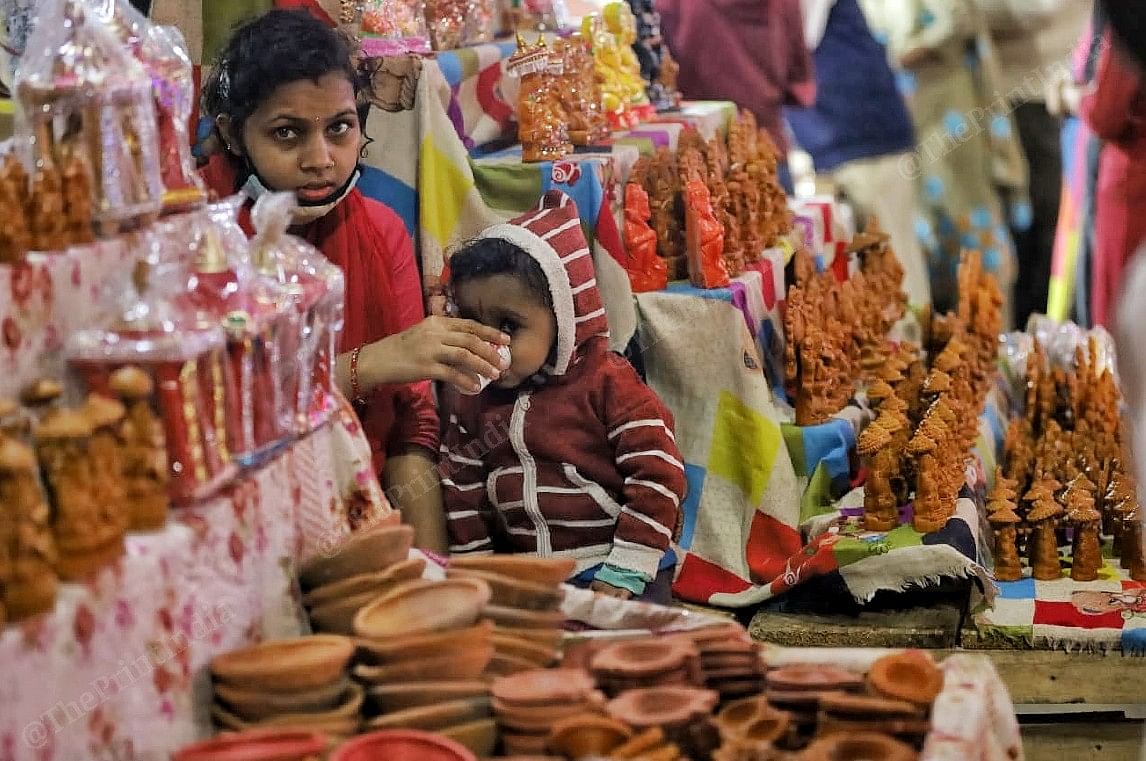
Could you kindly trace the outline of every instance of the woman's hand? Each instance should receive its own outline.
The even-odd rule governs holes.
[[[364,394],[378,385],[393,383],[407,383],[429,380],[445,382],[467,391],[479,391],[479,375],[495,380],[507,368],[496,350],[495,345],[508,345],[511,338],[497,330],[473,321],[432,315],[402,332],[365,346],[360,353],[358,371],[360,388]]]

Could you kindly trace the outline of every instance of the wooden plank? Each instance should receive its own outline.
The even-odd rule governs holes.
[[[1135,721],[1101,722],[1088,722],[1060,717],[1059,721],[1022,725],[1022,735],[1026,761],[1127,761],[1139,761],[1143,751],[1143,723]]]
[[[956,647],[961,614],[960,609],[951,605],[895,611],[862,612],[855,616],[833,615],[818,613],[785,613],[763,610],[756,613],[749,626],[749,632],[754,639],[792,647],[871,647],[944,649]]]
[[[977,650],[976,653],[990,657],[1011,695],[1015,705],[1030,704],[1056,705],[1061,704],[1146,705],[1146,659],[1113,653],[1108,655],[1039,650]],[[941,658],[951,651],[936,654]]]

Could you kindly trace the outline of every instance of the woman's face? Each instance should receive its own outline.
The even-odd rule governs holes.
[[[329,73],[316,80],[300,80],[279,86],[244,123],[241,141],[233,140],[224,121],[220,124],[233,152],[244,151],[269,190],[295,193],[301,205],[320,204],[328,199],[348,181],[355,169],[363,142],[352,84],[340,73]]]

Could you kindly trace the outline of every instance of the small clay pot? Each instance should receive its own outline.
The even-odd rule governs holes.
[[[302,602],[310,609],[371,592],[381,595],[399,583],[423,577],[426,561],[422,558],[410,558],[398,562],[381,572],[356,575],[318,587],[302,597]]]
[[[639,729],[655,726],[670,727],[683,725],[698,717],[710,714],[719,702],[719,696],[715,691],[690,687],[655,687],[646,689],[631,690],[610,701],[606,710],[611,717]]]
[[[548,738],[547,747],[555,753],[573,759],[608,756],[611,750],[632,738],[632,731],[624,723],[596,715],[588,714],[575,716],[561,721],[554,725]]]
[[[886,697],[909,702],[918,705],[929,707],[942,690],[943,684],[943,674],[929,654],[922,651],[909,651],[883,657],[872,664],[867,676],[868,685],[876,692]]]
[[[380,639],[469,627],[475,623],[482,608],[488,602],[490,591],[486,583],[473,579],[449,579],[444,581],[416,580],[403,583],[359,610],[354,619],[354,630],[362,638]]]
[[[406,728],[433,731],[448,727],[488,718],[492,715],[489,697],[479,697],[452,701],[403,710],[376,717],[366,722],[365,727],[372,730],[377,729]]]
[[[528,579],[537,584],[556,585],[562,583],[571,577],[574,573],[576,561],[571,558],[541,558],[522,555],[488,555],[486,556],[453,556],[450,560],[450,569],[474,570],[494,573],[514,579]]]
[[[477,570],[451,567],[447,572],[447,578],[477,578],[486,582],[491,588],[491,603],[499,606],[529,610],[544,611],[554,610],[561,604],[564,594],[560,587],[522,579],[512,578],[500,574]]]
[[[385,664],[439,656],[443,651],[455,648],[459,650],[483,647],[490,643],[494,628],[492,622],[482,621],[471,627],[441,632],[410,635],[379,640],[364,638],[357,638],[358,658],[361,662],[372,664]]]
[[[226,705],[231,712],[245,721],[257,721],[281,714],[321,712],[335,708],[345,693],[350,680],[343,679],[324,687],[296,692],[286,692],[244,689],[236,686],[222,683],[214,685],[215,699]]]
[[[491,640],[497,654],[525,660],[531,662],[536,666],[543,667],[551,665],[559,658],[557,648],[539,644],[523,638],[496,633],[492,635]]]
[[[482,719],[445,728],[437,731],[442,735],[459,743],[467,748],[480,758],[489,757],[493,752],[498,740],[497,723],[491,719]]]
[[[779,668],[768,672],[765,677],[768,688],[785,691],[819,691],[860,689],[863,684],[863,678],[857,674],[838,667],[827,665],[793,665]]]
[[[582,670],[568,669],[535,669],[510,676],[498,678],[492,683],[491,694],[496,701],[512,706],[547,705],[562,703],[583,701],[594,689],[594,683],[589,674]]]
[[[182,748],[173,754],[172,761],[317,761],[326,750],[327,740],[321,734],[303,731],[274,729],[276,730],[255,730],[232,734],[227,734]]]
[[[399,562],[406,559],[412,545],[414,532],[412,527],[403,525],[384,525],[353,535],[332,554],[318,556],[304,565],[299,574],[300,582],[304,589],[308,591],[332,582],[363,574],[378,573]]]
[[[217,656],[211,661],[210,672],[217,681],[252,689],[295,692],[320,688],[343,679],[354,650],[353,643],[348,638],[330,635],[316,635],[300,638],[270,641]]]
[[[915,761],[917,754],[910,746],[884,735],[873,733],[856,733],[854,734],[838,734],[815,740],[804,752],[802,758],[806,761]]]
[[[626,678],[637,677],[653,677],[685,669],[687,660],[696,654],[695,647],[681,640],[648,638],[613,643],[596,653],[591,660],[591,670],[598,676],[614,676]]]
[[[368,699],[384,713],[408,709],[448,701],[486,697],[489,695],[489,687],[484,681],[446,681],[413,683],[372,687],[367,689]]]
[[[354,677],[365,683],[377,685],[449,679],[456,680],[465,680],[476,679],[482,675],[494,654],[493,646],[488,644],[477,648],[455,651],[436,657],[420,659],[415,659],[378,666],[361,664],[354,667],[353,671]]]
[[[336,748],[330,756],[329,761],[415,761],[476,761],[476,756],[461,744],[439,735],[417,730],[383,730],[355,738]]]
[[[563,627],[565,620],[564,614],[559,611],[530,611],[491,605],[487,605],[482,612],[483,616],[491,620],[499,627],[508,627],[530,629],[545,629],[558,630]],[[468,580],[474,582],[478,580]]]

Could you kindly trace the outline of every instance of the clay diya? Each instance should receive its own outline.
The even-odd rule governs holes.
[[[327,748],[327,740],[321,734],[295,730],[254,730],[235,734],[228,734],[188,746],[175,752],[172,757],[173,761],[318,761]]]
[[[836,693],[822,696],[819,702],[820,710],[831,715],[852,717],[891,718],[918,718],[924,713],[918,705],[899,700],[871,696]]]
[[[598,676],[644,677],[661,675],[684,668],[689,658],[696,656],[696,647],[682,640],[647,638],[612,644],[598,651],[591,659],[591,670]]]
[[[558,656],[557,648],[533,642],[527,639],[494,632],[491,639],[497,654],[531,662],[537,667],[542,667],[550,665],[555,662]]]
[[[787,732],[791,723],[791,717],[788,713],[774,709],[762,696],[737,701],[725,707],[717,716],[716,722],[722,737],[744,739],[754,742],[766,742],[773,743]]]
[[[863,687],[863,678],[859,675],[838,667],[827,665],[808,665],[785,666],[768,672],[764,678],[769,689],[784,691],[806,691],[857,690]]]
[[[556,649],[560,647],[564,638],[564,632],[559,629],[533,629],[498,625],[494,627],[494,634],[525,640]]]
[[[251,690],[219,682],[214,687],[215,698],[225,704],[234,714],[247,721],[256,721],[281,714],[321,712],[335,708],[345,693],[350,680],[343,679],[326,686],[313,689],[287,693],[273,691]]]
[[[494,630],[492,622],[482,621],[471,627],[443,632],[419,634],[377,640],[362,638],[357,638],[358,658],[361,662],[371,664],[383,664],[438,656],[445,650],[455,648],[460,650],[483,647],[491,642],[491,635]]]
[[[387,591],[398,583],[422,577],[427,562],[421,558],[409,558],[398,562],[383,571],[352,576],[317,588],[303,596],[302,601],[308,608],[316,608],[337,601],[375,591],[379,595]]]
[[[438,730],[440,734],[459,743],[470,750],[481,759],[492,755],[498,739],[497,723],[491,719],[482,719]]]
[[[610,701],[606,710],[610,716],[635,728],[641,729],[654,726],[669,727],[684,725],[698,718],[712,713],[720,699],[715,691],[690,687],[655,687],[628,691]]]
[[[332,752],[329,761],[378,761],[382,759],[389,761],[476,761],[476,756],[461,744],[439,735],[417,730],[384,730],[360,736],[341,745]]]
[[[341,737],[347,737],[357,732],[360,726],[360,717],[319,720],[302,720],[296,717],[285,718],[275,717],[257,722],[245,721],[217,705],[210,708],[210,716],[217,726],[227,731],[243,731],[260,729],[285,728],[304,730]]]
[[[427,730],[437,730],[450,726],[455,726],[490,717],[491,704],[488,697],[477,697],[412,708],[382,715],[369,720],[365,726],[369,729],[405,728]]]
[[[429,681],[444,679],[463,680],[476,679],[482,675],[494,654],[493,646],[488,644],[481,647],[455,651],[435,657],[401,661],[379,666],[360,664],[354,667],[353,674],[360,681],[370,684]]]
[[[816,740],[805,750],[801,758],[805,761],[914,761],[918,756],[910,746],[884,735],[874,733],[835,734]]]
[[[498,626],[529,629],[559,629],[564,626],[565,619],[564,614],[559,611],[531,611],[492,605],[486,605],[482,612],[483,616],[491,620]],[[475,578],[467,580],[479,584]]]
[[[360,637],[380,639],[473,626],[491,594],[488,585],[477,579],[448,579],[444,581],[418,580],[403,583],[359,610],[354,619],[354,630]]]
[[[371,702],[385,713],[424,706],[441,702],[488,697],[491,688],[484,681],[452,681],[426,682],[379,686],[368,688],[367,695]]]
[[[558,722],[551,730],[547,743],[547,748],[560,755],[574,759],[608,756],[612,749],[632,739],[632,730],[621,722],[595,715],[579,715]]]
[[[327,686],[344,678],[351,658],[354,653],[354,644],[348,638],[330,635],[316,635],[286,640],[273,640],[218,656],[211,661],[210,672],[217,681],[252,689],[292,692],[311,690]]]
[[[509,706],[526,706],[547,705],[581,701],[594,690],[594,683],[589,674],[582,670],[572,669],[537,669],[494,680],[490,690],[494,700]]]
[[[618,760],[639,758],[644,759],[654,755],[662,748],[667,746],[667,741],[663,731],[659,728],[654,727],[635,735],[627,741],[609,751],[609,758]]]
[[[368,591],[357,595],[312,608],[308,615],[313,630],[322,633],[345,635],[354,635],[353,620],[359,610],[386,592],[377,593]]]
[[[502,742],[506,752],[513,756],[528,755],[540,755],[546,752],[548,737],[545,733],[540,735],[522,734],[517,734],[506,732],[502,736]]]
[[[499,606],[529,610],[544,611],[553,610],[559,606],[564,596],[563,591],[558,586],[511,578],[497,573],[461,568],[450,568],[447,572],[447,578],[477,578],[486,582],[491,588],[491,603]]]
[[[528,579],[538,584],[556,585],[564,582],[573,575],[575,568],[575,560],[571,558],[543,558],[521,555],[489,555],[485,556],[455,556],[450,558],[450,569],[485,571],[514,579]]]
[[[305,590],[310,590],[332,582],[359,575],[380,572],[406,558],[412,545],[414,532],[412,527],[403,525],[382,525],[354,535],[331,554],[319,556],[304,565],[299,573],[300,582]]]
[[[529,659],[522,658],[499,652],[493,655],[487,666],[486,673],[489,677],[498,677],[507,676],[542,667],[547,664],[541,664]]]
[[[943,674],[930,655],[922,651],[909,651],[883,657],[872,664],[867,675],[867,681],[872,690],[883,696],[923,706],[929,707],[942,690],[943,684]]]

